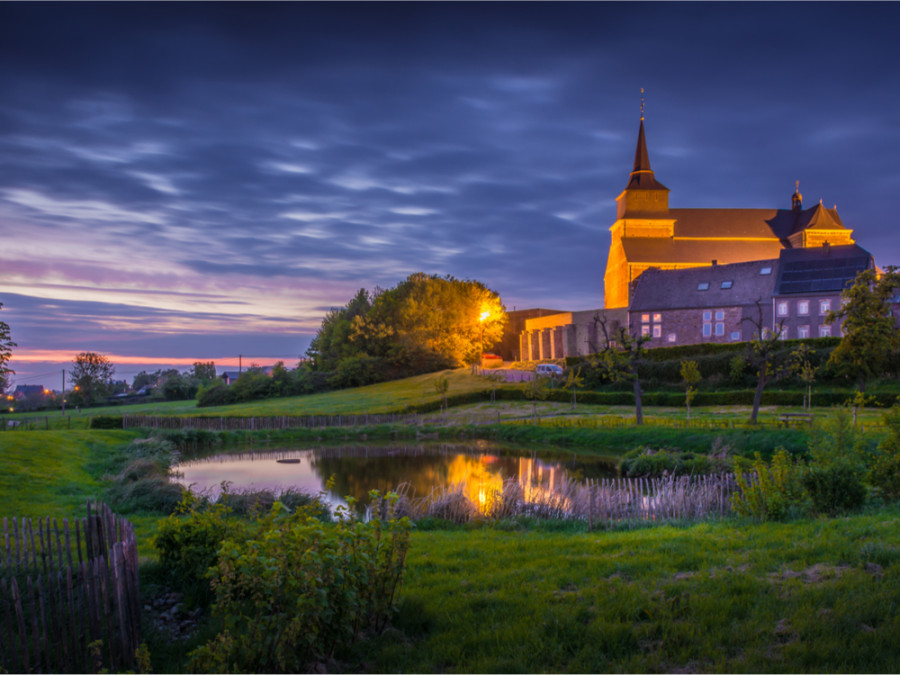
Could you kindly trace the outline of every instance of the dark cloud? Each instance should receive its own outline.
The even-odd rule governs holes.
[[[900,262],[900,244],[891,236],[900,134],[894,111],[900,86],[896,32],[900,11],[896,3],[0,3],[0,222],[11,223],[6,269],[17,268],[14,290],[28,287],[21,261],[33,260],[34,297],[58,285],[91,286],[85,274],[69,278],[62,258],[94,271],[95,286],[113,292],[130,271],[140,272],[144,294],[234,289],[236,309],[255,297],[265,302],[276,281],[306,294],[301,316],[284,317],[314,327],[324,307],[344,304],[354,288],[391,287],[414,270],[482,280],[513,304],[580,309],[599,307],[615,199],[627,181],[637,132],[639,87],[646,87],[647,134],[653,166],[676,207],[787,207],[796,179],[808,202],[837,203],[844,220],[883,265]],[[187,314],[145,301],[126,307],[114,302],[62,307],[60,325],[90,324],[91,317],[175,321]],[[32,307],[44,324],[16,312],[30,341],[48,347],[65,336],[52,330],[53,308]],[[252,321],[264,327],[279,321],[261,308]],[[238,309],[215,320],[231,327],[245,315]],[[59,238],[65,242],[41,266],[39,255]],[[238,328],[218,328],[217,341]]]

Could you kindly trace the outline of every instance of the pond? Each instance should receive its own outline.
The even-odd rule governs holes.
[[[385,493],[407,483],[413,496],[426,496],[434,490],[462,484],[473,503],[485,502],[485,495],[502,488],[504,480],[515,479],[530,489],[552,492],[565,482],[582,482],[586,479],[608,478],[617,476],[617,458],[577,456],[573,453],[552,453],[512,448],[484,441],[473,441],[468,443],[446,444],[372,444],[335,447],[322,445],[292,449],[248,450],[186,460],[173,467],[175,479],[195,492],[217,497],[226,482],[230,491],[248,491],[269,490],[278,493],[291,489],[310,494],[323,493],[325,500],[333,507],[344,503],[344,497],[351,496],[362,505],[367,505],[369,491],[375,489]],[[326,492],[326,483],[333,478],[331,489]]]

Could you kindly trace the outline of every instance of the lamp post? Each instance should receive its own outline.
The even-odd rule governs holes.
[[[480,333],[480,348],[479,365],[483,366],[484,343],[483,339],[484,333],[484,323],[490,315],[490,311],[483,311],[480,315],[479,319],[481,332]]]

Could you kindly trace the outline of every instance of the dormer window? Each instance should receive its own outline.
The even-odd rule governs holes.
[[[730,280],[726,280],[721,282],[720,287],[722,289],[728,289],[732,288],[734,282]]]
[[[767,275],[771,274],[772,270],[772,266],[765,266],[760,269],[760,275]]]
[[[698,291],[704,291],[708,290],[710,285],[709,282],[699,282],[697,288]]]

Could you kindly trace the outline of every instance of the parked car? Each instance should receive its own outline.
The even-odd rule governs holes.
[[[535,371],[538,376],[561,377],[564,373],[563,369],[559,365],[553,364],[538,364]]]

